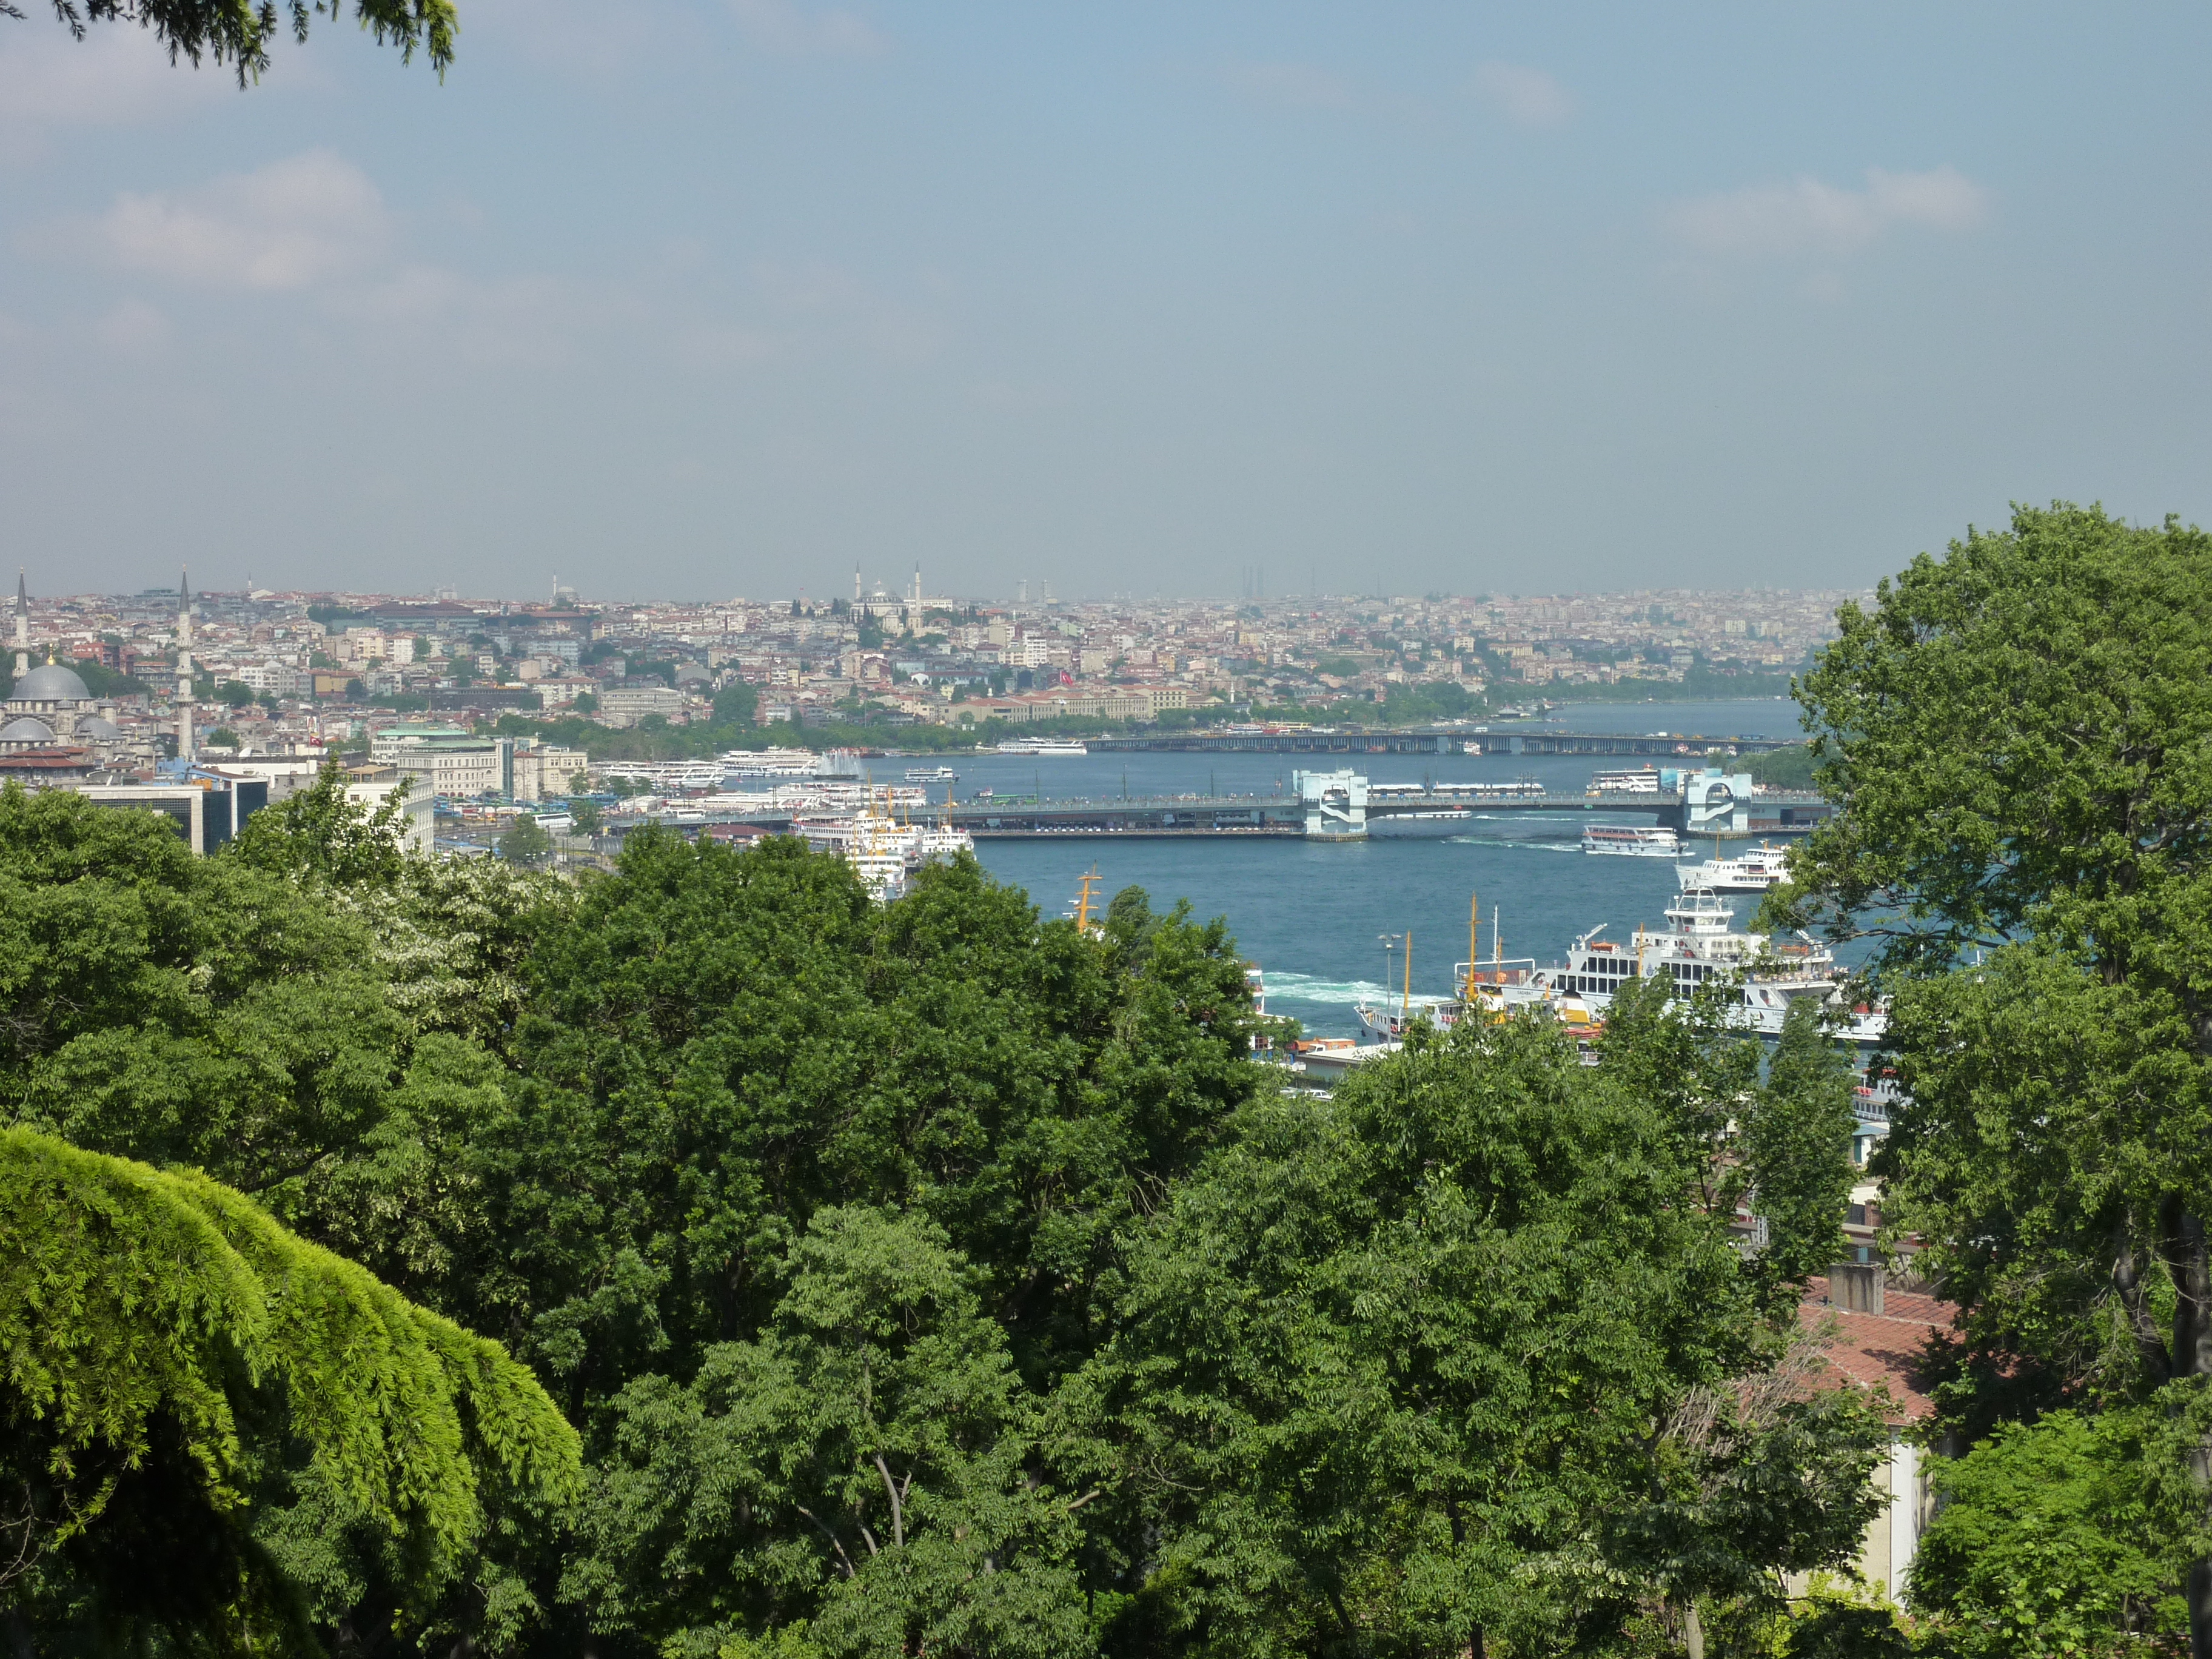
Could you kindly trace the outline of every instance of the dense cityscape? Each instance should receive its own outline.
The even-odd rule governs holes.
[[[0,601],[0,1659],[2212,1659],[2212,647],[2203,8],[1648,7],[921,6],[894,0],[727,0],[618,8],[444,0],[0,0],[0,524],[19,581]]]
[[[558,587],[545,602],[376,594],[153,590],[122,596],[18,597],[15,673],[50,662],[72,666],[89,693],[83,718],[8,739],[11,754],[75,745],[87,769],[143,770],[164,759],[212,757],[226,748],[265,755],[361,744],[415,714],[486,721],[504,715],[575,717],[608,732],[711,722],[720,694],[743,686],[744,725],[860,727],[888,744],[897,727],[1073,723],[1083,726],[1253,720],[1394,722],[1459,719],[1556,697],[1771,694],[1832,631],[1836,607],[1861,592],[1662,592],[1522,598],[1500,596],[1096,604],[955,599],[923,594],[918,574],[902,598],[874,586],[850,599],[605,605]],[[19,698],[23,719],[64,712]]]

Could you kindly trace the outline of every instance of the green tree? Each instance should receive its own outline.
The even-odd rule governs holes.
[[[2032,1425],[2005,1424],[1961,1458],[1936,1462],[1931,1483],[1944,1501],[1916,1553],[1911,1593],[1916,1610],[1940,1617],[1956,1650],[1966,1659],[2028,1659],[2142,1650],[2147,1640],[2185,1632],[2185,1612],[2172,1589],[2185,1570],[2167,1518],[2158,1515],[2148,1425],[2142,1413],[2124,1410],[2092,1417],[2058,1410]]]
[[[1771,915],[1878,941],[1877,969],[1894,996],[1891,1036],[1911,1099],[1877,1167],[1890,1184],[1892,1214],[1926,1239],[1926,1263],[1964,1307],[1963,1348],[1946,1402],[1954,1421],[2087,1399],[2163,1401],[2176,1423],[2197,1421],[2212,1375],[2212,538],[2174,521],[2145,529],[2065,504],[2016,512],[2008,530],[1975,532],[1882,586],[1872,611],[1843,607],[1840,634],[1800,688],[1823,787],[1844,809],[1792,861],[1801,886],[1771,896]],[[2186,1574],[2192,1650],[2212,1655],[2212,1559],[2197,1559]],[[2176,1450],[2204,1509],[2212,1503],[2212,1438],[2191,1433]]]
[[[253,694],[250,689],[239,681],[224,681],[216,687],[215,695],[216,699],[234,709],[243,708],[253,702]]]
[[[0,1458],[14,1561],[0,1571],[0,1604],[25,1648],[149,1651],[158,1632],[178,1651],[312,1650],[333,1613],[351,1611],[373,1578],[377,1614],[398,1629],[426,1627],[441,1588],[483,1563],[473,1547],[498,1510],[569,1504],[578,1487],[578,1438],[539,1388],[501,1348],[408,1303],[362,1270],[289,1234],[241,1195],[195,1173],[163,1173],[18,1128],[0,1129]]]
[[[1762,1088],[1747,1100],[1739,1117],[1735,1145],[1752,1185],[1747,1198],[1765,1224],[1769,1238],[1759,1263],[1778,1285],[1795,1290],[1840,1260],[1846,1243],[1842,1226],[1856,1173],[1849,1159],[1849,1144],[1856,1123],[1856,1076],[1840,1046],[1822,1029],[1820,1008],[1810,999],[1798,999],[1789,1010]]]
[[[550,836],[532,817],[524,816],[518,818],[512,828],[498,839],[497,848],[499,856],[511,863],[528,866],[538,865],[552,854],[553,843]]]
[[[318,880],[341,886],[388,885],[398,878],[404,860],[404,802],[416,781],[404,778],[391,786],[381,805],[373,811],[348,797],[349,778],[336,756],[330,757],[311,787],[295,793],[252,815],[225,851],[228,858],[270,872]]]
[[[577,833],[586,836],[595,836],[600,832],[604,823],[603,814],[598,802],[586,799],[574,799],[569,803],[569,811]]]
[[[1648,1613],[1655,1595],[1682,1607],[1711,1593],[1771,1594],[1778,1570],[1838,1562],[1856,1553],[1881,1426],[1856,1401],[1773,1389],[1754,1411],[1736,1384],[1768,1370],[1784,1346],[1759,1316],[1758,1285],[1729,1240],[1729,1214],[1695,1199],[1711,1177],[1652,1082],[1682,1051],[1644,1067],[1587,1069],[1557,1028],[1519,1019],[1495,1028],[1470,1024],[1358,1070],[1328,1101],[1261,1102],[1239,1116],[1236,1138],[1173,1194],[1159,1222],[1133,1238],[1118,1331],[1055,1403],[1054,1456],[1073,1480],[1101,1488],[1091,1547],[1111,1569],[1110,1651],[1207,1653],[1576,1651],[1611,1640]]]
[[[568,1592],[589,1604],[599,1627],[649,1636],[662,1652],[717,1653],[731,1644],[802,1633],[810,1652],[855,1656],[912,1651],[1054,1656],[1081,1651],[1087,1633],[1070,1563],[1075,1533],[1067,1501],[1025,1477],[1024,1393],[998,1323],[986,1315],[962,1260],[940,1230],[920,1218],[856,1206],[818,1209],[774,1272],[783,1294],[757,1340],[711,1346],[688,1388],[656,1375],[633,1381],[615,1401],[614,1450],[584,1508],[586,1548],[568,1569]]]
[[[758,701],[757,688],[738,680],[715,692],[713,701],[713,724],[747,728],[753,725]]]

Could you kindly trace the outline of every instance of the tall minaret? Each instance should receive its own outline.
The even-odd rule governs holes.
[[[19,567],[19,584],[15,612],[15,657],[14,673],[18,679],[29,672],[29,624],[27,586],[23,571]]]
[[[860,567],[856,564],[854,574],[854,600],[856,605],[860,604],[863,599],[861,574]]]
[[[179,707],[178,757],[188,763],[193,755],[192,690],[193,667],[191,653],[192,622],[187,571],[180,567],[177,702]]]
[[[921,605],[922,592],[921,580],[918,561],[915,567],[910,602],[912,606],[918,615]]]

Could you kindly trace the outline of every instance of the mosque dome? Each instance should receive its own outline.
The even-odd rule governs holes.
[[[91,696],[82,679],[73,671],[53,663],[34,668],[15,682],[10,701],[44,702],[80,702],[91,701]]]
[[[121,728],[104,717],[94,715],[80,720],[76,726],[75,736],[101,740],[120,739],[123,735]]]
[[[55,741],[54,733],[45,723],[29,716],[23,716],[0,728],[0,744],[51,744]]]

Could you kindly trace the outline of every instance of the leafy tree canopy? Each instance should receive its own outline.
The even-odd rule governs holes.
[[[0,1452],[18,1550],[0,1588],[51,1633],[72,1626],[131,1648],[134,1629],[185,1638],[226,1626],[252,1644],[296,1637],[313,1616],[306,1575],[287,1571],[302,1510],[320,1510],[363,1561],[404,1585],[391,1615],[404,1622],[468,1559],[491,1502],[570,1503],[579,1481],[578,1438],[533,1380],[498,1346],[406,1302],[364,1271],[286,1232],[241,1195],[206,1178],[83,1152],[27,1129],[0,1128],[0,1412],[8,1429]]]
[[[58,18],[82,40],[88,24],[108,21],[134,22],[150,30],[168,51],[173,61],[181,56],[197,67],[204,58],[234,64],[240,87],[258,79],[270,66],[269,48],[280,27],[276,0],[52,0]],[[420,50],[441,76],[452,62],[459,23],[453,0],[355,0],[354,14],[360,26],[381,45],[394,44],[406,63]],[[344,0],[284,0],[285,20],[295,39],[304,42],[314,15],[340,16]],[[0,15],[20,18],[22,11],[14,3],[0,3]]]
[[[2118,1410],[2155,1402],[2172,1425],[2202,1420],[2212,1370],[2212,538],[2174,520],[2148,529],[2063,503],[2016,510],[2007,529],[1975,532],[1881,586],[1873,611],[1844,605],[1840,632],[1800,688],[1820,786],[1844,809],[1792,855],[1794,886],[1769,896],[1768,919],[1875,941],[1875,972],[1893,997],[1889,1035],[1909,1099],[1875,1167],[1888,1182],[1887,1216],[1924,1242],[1921,1261],[1962,1304],[1962,1333],[1941,1355],[1947,1423],[1972,1435],[2063,1406]],[[2195,1494],[2195,1536],[2212,1508],[2212,1436],[2194,1429],[2148,1441]],[[2194,1652],[2212,1655],[2212,1558],[2198,1553],[2182,1572]],[[2033,1443],[2005,1443],[1990,1464],[2029,1456]]]

